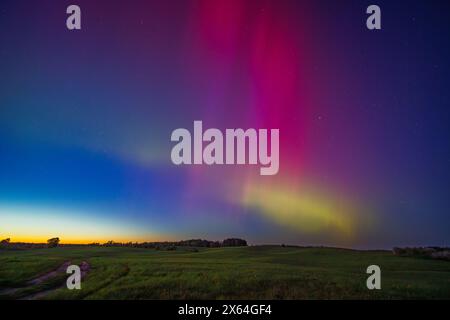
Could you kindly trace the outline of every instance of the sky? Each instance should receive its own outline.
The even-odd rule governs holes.
[[[450,81],[450,4],[445,1],[341,1],[188,0],[160,1],[41,1],[5,0],[0,2],[0,239],[41,242],[58,235],[64,243],[83,243],[97,241],[154,241],[202,238],[217,240],[241,236],[251,244],[279,243],[389,249],[393,246],[450,245],[450,132],[448,128],[450,109],[449,85]],[[171,162],[171,132],[179,127],[193,131],[193,121],[202,120],[204,128],[280,129],[280,167],[277,175],[261,177],[258,166],[244,165],[210,166],[206,165],[176,166]],[[82,30],[69,31],[66,27],[66,7],[72,3],[81,6]],[[373,31],[366,29],[366,8],[375,2],[382,11],[382,29]]]

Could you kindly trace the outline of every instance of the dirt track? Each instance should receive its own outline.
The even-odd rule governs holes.
[[[41,274],[30,280],[26,284],[26,286],[17,288],[10,288],[0,291],[0,295],[9,296],[13,296],[20,291],[26,289],[30,289],[35,286],[42,284],[54,278],[62,275],[66,273],[67,268],[71,265],[71,261],[66,261],[57,268],[48,272]],[[50,293],[58,289],[66,286],[65,280],[63,283],[59,284],[52,288],[36,292],[19,298],[23,300],[31,300],[40,299],[44,297]],[[81,277],[82,279],[86,276],[90,269],[90,265],[84,260],[80,265]]]

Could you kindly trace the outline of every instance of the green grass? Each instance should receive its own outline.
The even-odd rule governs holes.
[[[390,252],[378,251],[359,251],[325,248],[306,248],[263,246],[250,247],[201,249],[196,253],[179,247],[177,251],[159,251],[150,249],[93,247],[58,248],[0,252],[0,299],[22,298],[40,291],[51,289],[43,298],[48,299],[425,299],[450,299],[450,262],[393,256]],[[28,280],[54,269],[67,260],[77,263],[88,261],[92,268],[82,282],[82,290],[69,290],[64,287],[64,279],[62,275],[35,286],[26,285]],[[382,290],[368,290],[366,286],[366,267],[372,264],[380,265],[382,272]],[[20,288],[12,293],[5,288]]]

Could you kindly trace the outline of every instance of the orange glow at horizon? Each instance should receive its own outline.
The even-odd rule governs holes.
[[[96,218],[92,211],[78,210],[69,210],[61,208],[36,206],[8,205],[0,204],[0,239],[10,238],[12,242],[45,243],[49,239],[55,237],[59,237],[62,244],[83,244],[96,242],[103,243],[108,241],[123,242],[132,242],[161,241],[161,239],[170,239],[171,235],[155,230],[149,230],[125,220],[117,218]]]
[[[93,238],[73,237],[68,237],[56,235],[57,236],[38,236],[16,235],[0,235],[0,239],[10,238],[11,243],[47,243],[47,240],[51,238],[58,237],[61,244],[86,244],[97,243],[102,244],[112,240],[112,241],[121,243],[136,242],[140,243],[145,242],[152,242],[175,241],[170,237],[144,237],[146,238],[138,237],[130,238],[120,237],[116,237],[112,236],[108,238],[99,238],[91,237]]]

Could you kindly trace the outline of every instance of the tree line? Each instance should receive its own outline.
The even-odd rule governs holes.
[[[143,248],[164,249],[173,250],[177,247],[205,247],[209,248],[228,247],[232,247],[247,246],[247,241],[239,238],[228,238],[222,241],[213,241],[201,239],[194,239],[178,241],[150,242],[118,242],[111,240],[102,244],[97,242],[81,245],[84,246],[93,246],[116,247],[130,247]],[[0,247],[12,249],[31,248],[43,248],[45,247],[52,248],[60,246],[75,246],[75,244],[60,244],[60,237],[54,237],[49,239],[48,239],[46,243],[35,243],[13,242],[8,238],[0,241]],[[78,243],[76,246],[80,246]]]

